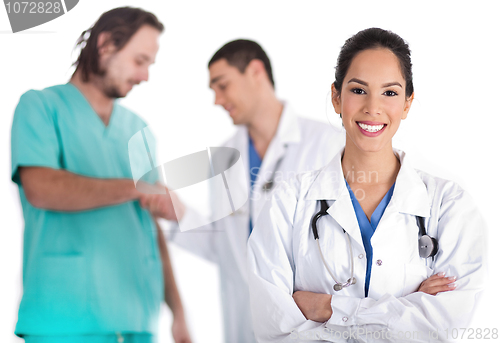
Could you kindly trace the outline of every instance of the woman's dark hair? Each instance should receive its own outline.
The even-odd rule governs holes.
[[[357,54],[365,50],[370,49],[385,48],[390,50],[398,59],[400,63],[401,71],[406,82],[406,86],[405,93],[407,98],[411,96],[414,90],[413,83],[411,57],[411,52],[407,43],[399,36],[392,32],[378,28],[370,28],[359,32],[346,41],[341,50],[338,57],[334,84],[335,88],[340,94],[343,82],[352,61]]]
[[[116,47],[116,51],[121,50],[135,33],[144,25],[148,25],[163,33],[164,28],[163,24],[159,21],[155,15],[139,8],[125,7],[119,7],[111,10],[102,14],[94,25],[90,28],[82,33],[77,41],[75,48],[81,46],[80,55],[73,65],[77,66],[75,71],[81,70],[83,82],[88,82],[91,74],[101,75],[102,73],[99,67],[99,56],[97,44],[98,37],[100,33],[105,32],[109,33],[110,37],[105,43],[111,42]]]
[[[217,61],[222,59],[226,59],[229,65],[236,67],[243,74],[250,62],[255,59],[262,61],[264,65],[267,75],[274,89],[274,82],[270,60],[265,52],[259,44],[251,40],[239,39],[227,43],[216,52],[208,63],[208,68]]]

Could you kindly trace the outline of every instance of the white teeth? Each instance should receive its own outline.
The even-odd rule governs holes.
[[[377,132],[381,130],[384,126],[384,124],[378,125],[369,125],[361,123],[356,123],[364,130],[370,132]]]

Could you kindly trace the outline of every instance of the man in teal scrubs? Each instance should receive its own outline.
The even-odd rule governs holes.
[[[163,26],[153,14],[136,8],[123,7],[104,13],[95,24],[80,37],[82,49],[76,63],[77,67],[69,83],[52,87],[39,91],[31,90],[22,95],[15,112],[12,129],[12,180],[18,184],[25,223],[23,266],[23,296],[20,304],[16,334],[25,338],[27,343],[52,342],[90,343],[119,342],[154,342],[157,331],[160,303],[164,298],[173,312],[173,335],[176,342],[190,342],[179,295],[175,284],[165,241],[156,221],[138,202],[150,196],[136,191],[129,163],[128,140],[147,125],[142,119],[116,102],[116,98],[125,97],[134,85],[148,80],[148,68],[154,62]],[[151,152],[154,157],[154,146],[150,146]],[[156,182],[154,176],[148,182]]]

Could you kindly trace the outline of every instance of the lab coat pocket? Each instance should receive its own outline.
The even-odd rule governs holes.
[[[403,291],[402,297],[412,293],[416,292],[422,282],[432,275],[433,271],[432,269],[422,264],[405,264],[405,277]]]

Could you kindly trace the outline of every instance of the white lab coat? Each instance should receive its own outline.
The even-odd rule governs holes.
[[[254,331],[259,342],[295,342],[307,340],[345,342],[389,342],[415,341],[429,342],[446,341],[446,328],[450,337],[452,328],[466,328],[485,282],[485,224],[469,195],[455,183],[435,177],[412,168],[403,152],[395,150],[401,162],[393,195],[371,239],[373,258],[368,297],[363,296],[367,261],[358,223],[341,168],[341,152],[321,170],[304,174],[279,186],[261,213],[248,243],[250,297]],[[332,295],[331,306],[333,314],[325,324],[305,319],[291,295],[300,290]],[[318,231],[321,250],[335,278],[344,283],[350,276],[350,256],[343,228],[351,238],[354,260],[354,275],[358,282],[338,292],[333,291],[334,282],[322,262],[311,228],[311,219],[320,209],[319,199],[327,199],[329,207],[328,215],[318,220]],[[423,280],[442,270],[449,276],[457,276],[457,289],[434,296],[416,291]],[[415,216],[424,216],[427,234],[438,239],[439,249],[434,261],[420,258],[417,245],[419,234]],[[435,339],[438,331],[440,340]]]
[[[229,343],[255,342],[251,323],[249,298],[247,280],[247,263],[246,250],[249,233],[249,219],[251,215],[254,224],[261,209],[271,192],[265,193],[262,188],[270,178],[278,160],[284,155],[275,175],[275,183],[304,171],[318,169],[328,163],[345,144],[345,132],[330,125],[296,116],[285,103],[276,134],[271,142],[265,155],[249,201],[234,214],[198,229],[185,232],[177,232],[173,238],[173,242],[203,258],[216,263],[220,268],[221,295],[224,319],[225,341]],[[245,167],[244,174],[239,176],[237,184],[240,190],[244,187],[250,189],[248,151],[248,132],[246,127],[239,127],[236,133],[224,146],[238,149]],[[188,208],[181,224],[185,221],[197,222],[197,215],[194,210]],[[212,194],[215,199],[221,199],[220,194]],[[240,192],[237,188],[230,192]],[[232,162],[227,161],[227,166]],[[192,227],[197,225],[186,225]]]

